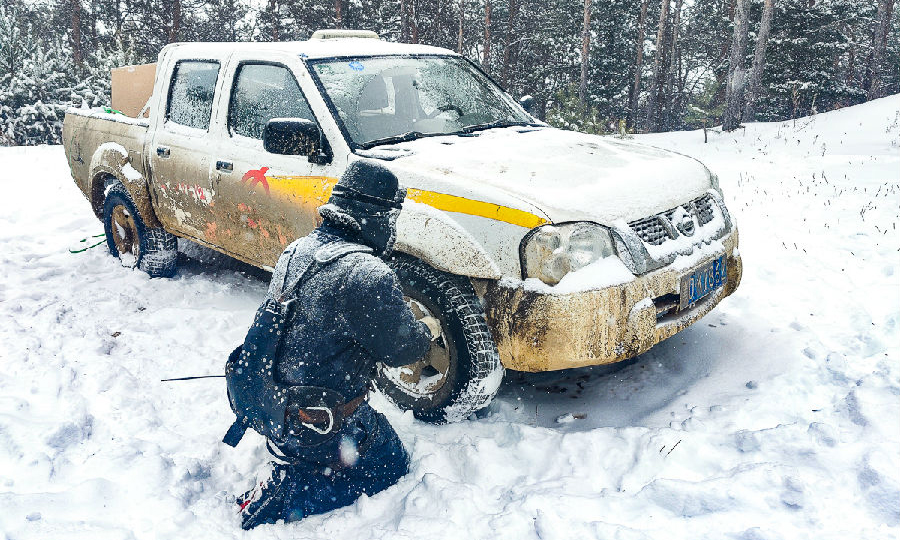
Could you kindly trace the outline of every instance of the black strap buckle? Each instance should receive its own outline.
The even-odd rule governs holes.
[[[328,418],[328,423],[327,428],[321,429],[317,427],[314,423],[300,422],[301,425],[318,433],[324,435],[330,434],[333,430],[336,424],[334,411],[328,407],[315,406],[311,407],[304,407],[305,410],[319,410],[325,412]]]
[[[232,447],[236,447],[244,435],[248,427],[246,420],[237,419],[231,426],[223,438],[222,442]]]

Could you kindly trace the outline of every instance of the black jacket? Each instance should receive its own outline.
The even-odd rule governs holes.
[[[348,401],[364,393],[376,362],[382,362],[390,366],[406,365],[421,359],[427,351],[430,343],[430,332],[424,324],[417,321],[404,301],[396,275],[382,260],[369,253],[349,253],[318,268],[290,297],[297,299],[288,319],[284,337],[275,365],[276,379],[283,383],[327,387],[342,393]],[[342,230],[324,224],[307,236],[299,239],[286,250],[276,265],[269,293],[277,297],[283,282],[291,283],[321,248],[347,239]]]

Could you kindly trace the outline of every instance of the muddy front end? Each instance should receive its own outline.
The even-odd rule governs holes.
[[[574,291],[569,287],[536,285],[536,280],[503,280],[489,284],[485,296],[486,314],[504,366],[509,369],[532,372],[556,370],[619,362],[640,354],[698,321],[738,287],[743,272],[738,247],[738,232],[718,194],[711,192],[683,206],[693,221],[693,229],[678,209],[614,227],[616,250],[631,272],[631,276],[614,284],[594,288],[586,286]],[[680,227],[673,226],[673,217],[681,218]]]

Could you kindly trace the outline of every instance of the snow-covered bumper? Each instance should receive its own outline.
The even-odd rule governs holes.
[[[625,284],[568,294],[555,294],[526,288],[523,283],[494,282],[488,287],[485,299],[487,318],[497,344],[501,359],[506,368],[523,371],[538,372],[612,363],[634,357],[697,321],[737,288],[742,274],[742,263],[737,250],[738,236],[736,228],[719,240],[724,250],[710,253],[694,262],[690,269],[669,265],[637,277]],[[726,259],[726,280],[723,285],[689,307],[679,310],[682,276],[724,255]]]

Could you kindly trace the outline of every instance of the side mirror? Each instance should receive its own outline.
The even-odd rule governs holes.
[[[267,121],[263,131],[263,145],[266,151],[276,154],[287,155],[308,155],[310,161],[322,164],[330,162],[331,157],[324,152],[325,141],[320,129],[314,122],[305,119],[295,118],[277,118]]]
[[[534,103],[534,98],[530,95],[525,95],[520,98],[519,101],[520,106],[528,113],[530,114],[532,110]]]

